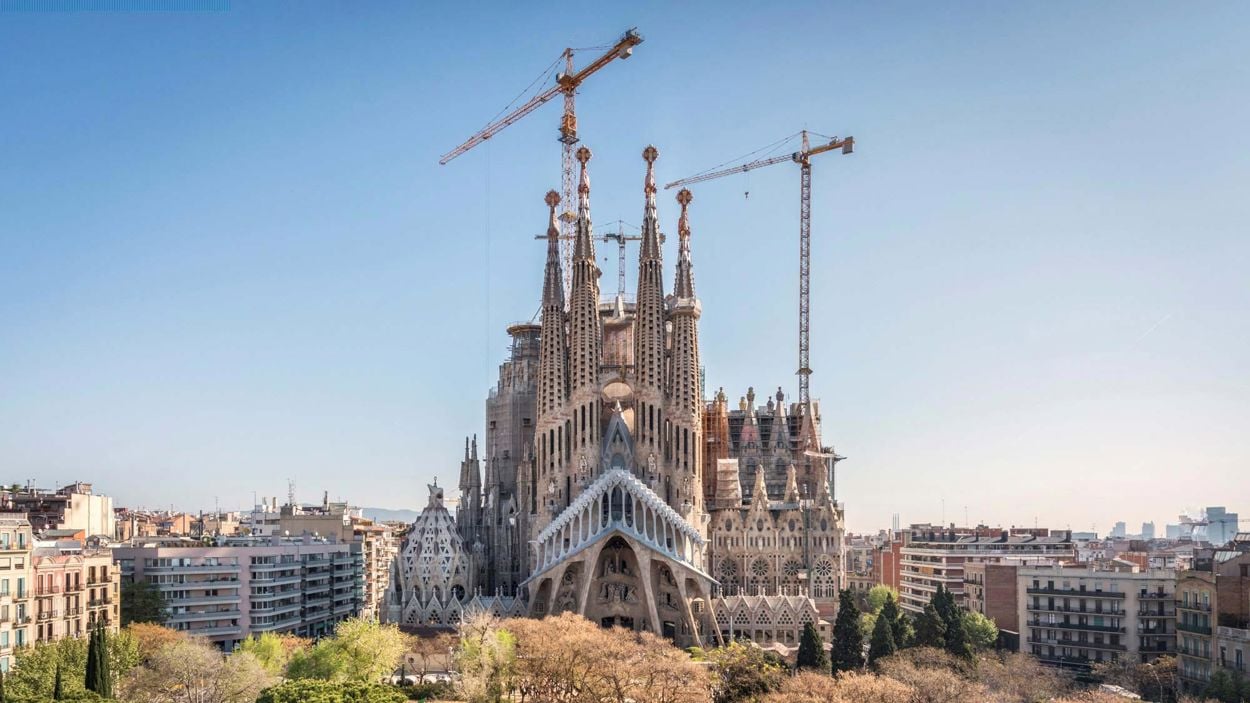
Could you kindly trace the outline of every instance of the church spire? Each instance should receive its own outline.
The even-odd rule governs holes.
[[[693,199],[692,195],[688,189],[683,188],[677,195],[677,201],[681,208],[678,224],[679,250],[674,289],[674,294],[678,299],[694,297],[694,290],[692,266],[690,248],[690,230],[687,209]]]
[[[550,212],[549,226],[547,233],[548,247],[543,290],[538,395],[538,406],[539,418],[557,412],[566,399],[566,348],[565,344],[563,274],[561,268],[559,248],[559,228],[556,221],[556,209],[560,201],[560,195],[553,190],[547,193],[545,200]]]
[[[601,323],[598,310],[599,298],[598,280],[600,272],[596,264],[589,202],[590,184],[587,166],[592,152],[584,146],[577,150],[576,157],[580,164],[579,199],[569,312],[569,392],[571,398],[579,389],[597,386],[601,361]]]
[[[637,384],[640,389],[661,390],[664,376],[665,327],[660,236],[656,212],[656,185],[654,175],[654,163],[659,154],[654,146],[648,146],[643,152],[643,157],[647,164],[647,169],[644,187],[645,205],[639,263],[638,289],[636,303],[635,358]]]

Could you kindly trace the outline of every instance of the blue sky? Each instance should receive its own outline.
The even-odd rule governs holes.
[[[253,492],[282,495],[290,477],[305,501],[329,494],[363,505],[420,508],[429,479],[454,483],[464,434],[482,431],[484,396],[506,351],[505,325],[536,313],[542,269],[543,193],[559,184],[558,105],[552,103],[446,167],[436,159],[484,124],[567,46],[603,45],[635,25],[647,41],[591,80],[578,98],[582,138],[594,151],[592,209],[601,230],[642,217],[643,145],[659,147],[658,178],[673,181],[804,129],[857,137],[856,155],[821,157],[814,170],[813,394],[822,399],[826,436],[844,455],[837,488],[853,530],[926,520],[971,521],[1109,529],[1113,520],[1166,522],[1182,508],[1221,503],[1249,513],[1250,240],[1250,67],[1244,42],[1250,7],[1242,3],[896,3],[470,4],[233,1],[230,11],[203,13],[0,13],[0,466],[5,481],[91,481],[125,505],[190,509],[250,505]],[[736,399],[747,390],[795,392],[798,169],[782,165],[697,186],[690,216],[708,383]],[[672,191],[660,193],[664,227],[676,230]],[[615,285],[614,251],[604,250],[605,289]]]

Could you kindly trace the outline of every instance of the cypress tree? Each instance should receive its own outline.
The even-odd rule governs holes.
[[[87,690],[94,692],[99,693],[98,674],[97,645],[97,629],[93,626],[90,633],[88,641],[88,648],[86,660],[84,685]]]
[[[860,613],[849,590],[842,590],[839,595],[839,605],[834,627],[831,670],[834,676],[843,671],[859,670],[864,665],[863,644],[863,636],[859,626]]]
[[[801,670],[806,669],[824,670],[831,664],[823,647],[823,641],[815,626],[811,623],[806,623],[802,632],[799,649],[797,655],[796,667]]]
[[[62,670],[59,661],[55,668],[54,683],[52,697],[53,701],[61,701],[63,696]]]
[[[887,597],[886,601],[881,610],[879,617],[884,617],[889,623],[892,631],[892,635],[896,649],[902,649],[909,646],[911,637],[909,622],[904,616],[891,592]]]
[[[925,606],[924,611],[915,618],[914,628],[915,630],[914,641],[917,646],[937,647],[942,648],[946,643],[946,630],[944,622],[933,604],[929,603]]]
[[[893,630],[892,625],[883,613],[878,615],[872,634],[868,655],[868,663],[873,665],[878,659],[894,654],[897,649],[893,636]]]
[[[97,646],[97,667],[101,688],[97,691],[102,698],[108,699],[112,698],[111,664],[109,654],[109,638],[107,630],[101,619],[98,623],[99,631],[99,638]]]
[[[4,686],[4,680],[6,677],[4,672],[0,671],[0,703],[6,703],[7,700],[5,695]]]

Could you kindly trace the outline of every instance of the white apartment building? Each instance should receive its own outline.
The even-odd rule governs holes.
[[[964,606],[964,565],[971,563],[997,563],[1020,560],[1071,560],[1076,552],[1068,532],[1049,533],[1045,530],[1005,530],[981,526],[976,528],[946,528],[928,525],[914,525],[903,533],[904,543],[900,550],[899,598],[901,607],[911,613],[921,613],[940,585],[951,592],[960,606]]]
[[[115,548],[114,554],[125,580],[145,581],[157,587],[166,604],[165,626],[202,636],[229,650],[242,639],[266,631],[318,637],[331,633],[338,622],[361,613],[364,603],[364,574],[363,555],[359,544],[313,540],[310,536],[296,539],[240,537],[219,540],[217,546],[132,546]]]
[[[1045,663],[1066,668],[1085,669],[1098,662],[1113,661],[1143,662],[1176,651],[1175,571],[1170,569],[1142,569],[1134,563],[1115,561],[1102,564],[1072,564],[1045,566],[1021,566],[1017,573],[1018,616],[1021,630],[1020,651],[1031,653]]]

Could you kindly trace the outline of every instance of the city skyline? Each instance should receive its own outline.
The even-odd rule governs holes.
[[[307,14],[283,3],[193,14],[7,14],[0,32],[11,58],[0,79],[7,92],[35,96],[1,119],[0,209],[0,444],[7,480],[54,487],[82,479],[129,506],[245,507],[253,494],[285,496],[288,477],[311,503],[326,490],[359,506],[420,510],[430,480],[454,488],[464,435],[483,434],[485,394],[505,353],[507,323],[532,317],[540,303],[545,190],[558,186],[557,106],[549,106],[446,168],[435,160],[482,124],[565,47],[603,44],[636,25],[647,41],[578,97],[583,141],[595,151],[593,211],[599,234],[642,219],[642,146],[657,145],[661,183],[737,157],[802,128],[856,137],[856,154],[814,166],[813,396],[822,400],[824,438],[850,459],[838,465],[837,490],[851,532],[929,521],[1010,524],[1108,532],[1114,523],[1167,525],[1179,509],[1249,504],[1245,359],[1250,357],[1250,295],[1245,286],[1248,155],[1249,78],[1238,42],[1250,8],[1218,3],[1203,13],[1113,3],[1058,12],[1024,6],[970,5],[899,12],[864,7],[743,8],[721,18],[706,7],[617,9],[571,23],[557,6],[492,13],[379,4]],[[796,396],[797,172],[785,166],[695,187],[691,215],[708,396],[723,385],[733,405],[747,390]],[[827,43],[794,41],[797,21],[854,27]],[[677,232],[673,191],[660,191],[661,227]],[[614,290],[615,259],[609,252],[600,286]],[[664,251],[667,283],[677,254],[671,235]]]

